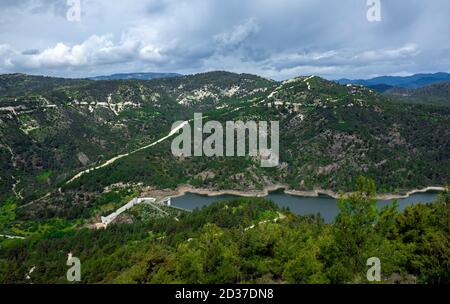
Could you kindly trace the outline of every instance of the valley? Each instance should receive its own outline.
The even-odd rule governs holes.
[[[307,194],[320,188],[337,197],[339,192],[350,192],[358,175],[365,175],[375,179],[382,195],[397,194],[432,186],[444,188],[447,183],[450,170],[450,161],[447,153],[450,149],[450,108],[431,105],[399,103],[360,85],[339,85],[314,76],[299,77],[283,82],[277,82],[252,75],[221,72],[210,73],[149,80],[118,80],[98,81],[49,78],[16,74],[1,76],[0,125],[1,138],[0,155],[2,161],[1,198],[14,197],[31,213],[53,206],[65,213],[63,206],[82,206],[116,184],[127,184],[136,191],[143,191],[147,186],[156,189],[173,189],[181,185],[218,191],[225,190],[256,192],[274,185],[282,185],[293,193]],[[196,112],[204,113],[205,121],[250,120],[280,121],[281,149],[279,166],[275,168],[258,168],[257,159],[250,157],[175,157],[170,154],[170,140],[179,131],[170,129],[174,121],[183,120],[190,124]]]
[[[51,78],[18,74],[0,75],[0,236],[0,281],[21,282],[28,270],[36,266],[33,282],[60,282],[67,250],[87,261],[85,282],[278,282],[360,282],[358,266],[342,277],[336,277],[333,269],[325,271],[323,267],[342,263],[329,254],[330,246],[338,246],[340,229],[346,229],[342,221],[353,220],[358,206],[373,206],[364,211],[377,237],[373,247],[367,243],[368,254],[384,248],[380,255],[387,256],[393,252],[427,263],[422,253],[407,247],[410,228],[408,221],[417,216],[429,230],[429,237],[438,238],[430,266],[410,265],[401,259],[391,265],[390,274],[405,273],[403,280],[438,281],[446,275],[435,276],[424,268],[436,269],[434,257],[438,256],[442,237],[447,231],[443,222],[450,168],[450,108],[443,104],[445,88],[440,86],[424,99],[419,91],[409,92],[415,100],[400,99],[388,94],[381,94],[360,85],[340,85],[316,76],[303,76],[280,82],[252,75],[223,72],[211,72],[201,74],[144,80],[88,80]],[[278,121],[280,128],[280,162],[275,168],[261,168],[260,156],[208,157],[174,156],[171,152],[171,141],[185,125],[194,126],[194,113],[202,113],[204,121]],[[225,264],[216,263],[211,270],[201,248],[214,239],[229,245],[217,247]],[[315,266],[310,275],[298,276],[293,263],[307,263]],[[280,235],[292,238],[303,258],[294,257]],[[172,206],[150,203],[135,204],[139,198],[153,198],[158,201],[172,197]],[[244,265],[238,266],[232,256],[239,256]],[[188,265],[191,260],[197,262],[198,272]],[[185,122],[172,130],[174,121]],[[367,189],[361,190],[361,176],[366,184]],[[276,262],[275,269],[268,269],[271,260]],[[299,235],[309,235],[312,241],[306,241]],[[244,268],[259,264],[260,270]],[[253,239],[266,244],[261,249]],[[377,217],[372,219],[371,210],[376,210]],[[370,191],[370,200],[363,192]],[[145,268],[148,274],[138,273]]]
[[[133,1],[83,0],[2,0],[0,6],[0,298],[21,302],[25,295],[36,301],[42,288],[44,300],[109,302],[108,295],[123,303],[137,295],[156,303],[226,302],[285,303],[302,301],[309,292],[314,301],[337,301],[342,291],[342,300],[367,298],[405,302],[429,291],[434,295],[450,281],[450,46],[448,37],[450,1],[357,0],[353,1],[271,0],[222,1],[138,0]],[[382,291],[398,289],[393,298]],[[356,296],[352,289],[363,289],[363,297]],[[59,287],[69,292],[54,296]],[[416,285],[406,289],[391,285]],[[119,291],[131,287],[132,293]]]

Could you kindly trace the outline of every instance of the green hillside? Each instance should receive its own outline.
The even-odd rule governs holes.
[[[0,283],[65,283],[67,252],[71,253],[82,261],[82,283],[368,283],[366,276],[367,269],[366,262],[369,257],[379,257],[382,262],[381,283],[449,283],[450,245],[447,237],[450,232],[448,224],[448,194],[443,194],[433,204],[409,206],[403,213],[396,212],[395,205],[376,211],[373,182],[359,178],[358,185],[359,192],[339,202],[340,213],[333,224],[325,224],[318,216],[300,217],[265,200],[253,198],[217,203],[191,213],[178,213],[176,221],[173,214],[163,217],[142,217],[146,209],[132,210],[128,215],[134,222],[117,224],[105,230],[74,229],[52,231],[23,240],[7,240],[0,243]],[[34,267],[34,271],[28,280],[25,275]]]
[[[393,88],[385,92],[386,95],[391,97],[401,102],[410,103],[427,104],[439,106],[443,106],[450,107],[450,82],[443,82],[441,83],[435,84],[416,89]]]
[[[3,75],[0,79],[0,121],[1,199],[14,195],[26,204],[50,192],[56,193],[59,201],[64,198],[55,191],[62,186],[75,205],[89,203],[82,199],[86,191],[98,195],[106,187],[116,183],[130,183],[159,188],[173,188],[181,184],[214,189],[259,189],[275,183],[284,184],[295,190],[327,189],[338,191],[349,191],[360,174],[376,179],[381,192],[396,192],[429,186],[447,184],[450,173],[450,135],[449,108],[411,103],[401,103],[359,85],[341,85],[316,77],[299,77],[282,83],[247,74],[236,74],[225,72],[211,72],[195,75],[146,81],[131,80],[105,81],[73,80],[21,75]],[[170,140],[116,161],[111,165],[84,175],[70,184],[65,183],[80,171],[100,165],[115,156],[134,151],[167,135],[173,122],[193,118],[193,112],[202,112],[203,116],[223,122],[230,120],[280,120],[280,165],[275,168],[261,169],[257,158],[191,158],[177,159],[170,154]]]

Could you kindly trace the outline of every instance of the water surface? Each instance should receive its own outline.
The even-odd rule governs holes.
[[[306,197],[294,196],[283,193],[272,193],[265,197],[266,198],[271,200],[281,207],[288,207],[294,213],[302,215],[320,214],[324,219],[328,223],[332,221],[338,213],[337,200],[328,196],[310,197]],[[172,205],[191,210],[205,206],[215,202],[232,200],[238,198],[237,196],[229,195],[224,195],[212,197],[197,194],[187,193],[185,195],[172,199]],[[438,194],[437,192],[427,192],[414,194],[407,198],[403,199],[398,199],[400,211],[404,210],[406,206],[421,203],[428,203],[434,201]],[[379,207],[383,207],[393,202],[395,200],[381,200],[377,202]]]

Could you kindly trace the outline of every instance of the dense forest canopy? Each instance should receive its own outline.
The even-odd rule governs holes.
[[[58,229],[38,234],[25,240],[3,240],[0,244],[0,283],[66,283],[66,260],[69,252],[82,260],[82,283],[367,283],[367,258],[376,257],[381,261],[382,283],[402,282],[431,283],[450,283],[450,197],[448,192],[442,193],[434,203],[410,206],[400,213],[395,203],[380,210],[376,206],[374,181],[359,177],[356,192],[350,196],[339,200],[340,213],[332,224],[325,224],[320,216],[298,216],[285,209],[281,209],[271,202],[260,198],[245,198],[213,204],[191,213],[179,214],[177,219],[136,216],[132,224],[116,224],[105,230],[73,229]],[[14,207],[11,201],[2,207],[0,215],[2,226],[14,219]],[[142,214],[142,210],[131,210],[134,215]],[[26,274],[34,267],[34,271],[27,280]]]

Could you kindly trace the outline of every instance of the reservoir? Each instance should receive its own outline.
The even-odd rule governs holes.
[[[294,196],[279,192],[275,193],[271,193],[264,198],[271,200],[279,206],[282,207],[288,207],[294,213],[301,215],[309,215],[320,214],[324,219],[328,223],[332,222],[339,212],[336,199],[322,195],[318,197],[308,197]],[[238,198],[237,196],[228,195],[224,195],[212,197],[196,194],[189,193],[176,198],[172,198],[172,204],[175,206],[191,210],[205,206],[215,202],[232,200]],[[428,192],[424,193],[417,193],[403,199],[398,199],[400,211],[404,210],[406,206],[421,203],[429,203],[434,201],[438,197],[438,192]],[[395,200],[380,200],[377,205],[381,208],[392,203]]]

